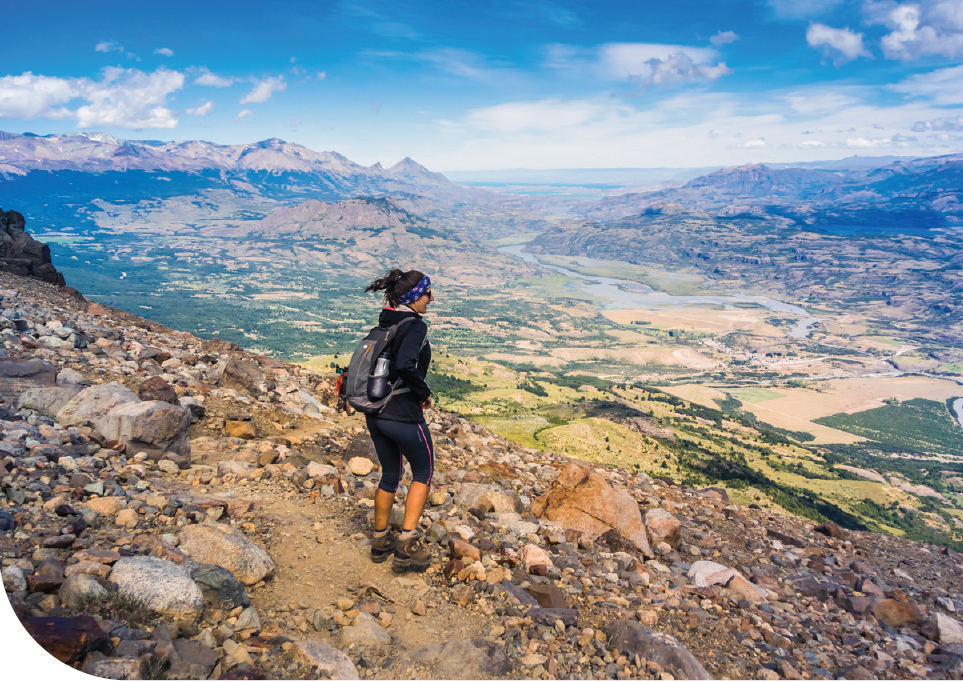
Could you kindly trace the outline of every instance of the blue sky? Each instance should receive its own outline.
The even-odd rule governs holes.
[[[6,6],[4,58],[0,66],[0,129],[13,132],[103,131],[126,138],[244,143],[276,136],[318,150],[335,150],[362,164],[393,163],[408,155],[434,170],[605,167],[683,167],[841,158],[852,155],[933,155],[963,151],[963,0],[894,1],[774,0],[658,3],[541,1],[472,3],[351,1],[323,2],[170,1],[162,3],[36,0]]]

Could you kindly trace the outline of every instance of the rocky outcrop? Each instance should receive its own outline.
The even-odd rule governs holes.
[[[35,278],[56,285],[65,286],[64,276],[58,272],[52,264],[49,246],[35,240],[25,230],[25,220],[22,214],[12,210],[4,212],[0,209],[0,270],[17,275]]]

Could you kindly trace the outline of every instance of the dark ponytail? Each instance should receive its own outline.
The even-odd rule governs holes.
[[[419,271],[413,270],[405,272],[399,269],[391,269],[383,277],[373,280],[364,292],[384,291],[385,300],[389,306],[395,308],[400,305],[400,298],[418,284],[425,275]]]

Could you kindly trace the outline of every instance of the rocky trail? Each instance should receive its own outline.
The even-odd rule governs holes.
[[[877,534],[853,532],[730,502],[725,489],[696,489],[631,471],[604,467],[520,446],[452,414],[432,409],[426,416],[437,448],[436,472],[422,528],[434,555],[427,572],[398,575],[368,559],[373,499],[380,473],[361,418],[335,411],[334,378],[249,353],[226,341],[202,340],[93,303],[63,287],[0,272],[0,547],[4,588],[15,615],[40,645],[64,663],[105,678],[656,678],[963,678],[963,556],[948,550]]]

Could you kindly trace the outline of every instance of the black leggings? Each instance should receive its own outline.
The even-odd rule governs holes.
[[[382,476],[378,488],[394,495],[399,484],[403,471],[403,458],[408,460],[413,476],[413,480],[430,486],[433,470],[434,459],[432,442],[426,422],[414,423],[396,421],[378,418],[370,414],[366,414],[366,423],[382,468]]]

